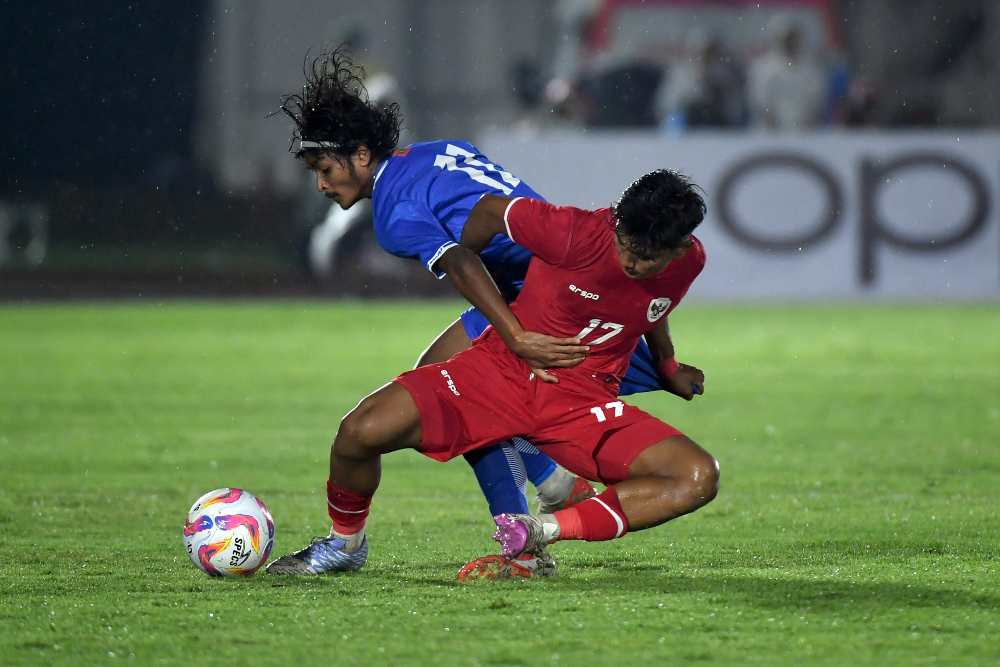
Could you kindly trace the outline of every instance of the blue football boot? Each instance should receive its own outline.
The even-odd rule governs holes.
[[[366,563],[368,552],[367,536],[364,537],[359,548],[351,552],[345,551],[346,541],[340,537],[331,536],[314,538],[309,546],[271,562],[266,568],[267,574],[298,575],[307,576],[335,572],[345,572],[358,570]]]

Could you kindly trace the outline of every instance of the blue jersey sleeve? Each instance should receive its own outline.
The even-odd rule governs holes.
[[[436,268],[435,264],[446,251],[459,243],[435,218],[425,205],[411,201],[401,201],[394,205],[386,223],[375,230],[379,243],[389,252],[399,257],[418,259],[440,280],[446,274]]]

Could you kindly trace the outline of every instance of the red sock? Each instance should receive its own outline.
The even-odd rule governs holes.
[[[369,512],[372,496],[360,494],[334,484],[329,479],[327,483],[328,511],[333,523],[333,528],[336,533],[343,535],[355,534],[363,528]]]
[[[555,512],[554,516],[560,527],[560,540],[568,540],[605,541],[624,536],[628,531],[628,522],[614,487],[609,487],[597,496],[586,500],[572,507]]]

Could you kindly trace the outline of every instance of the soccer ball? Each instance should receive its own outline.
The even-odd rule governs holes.
[[[266,562],[274,544],[275,528],[271,515],[265,504],[250,492],[237,488],[221,488],[209,492],[200,497],[189,510],[183,529],[183,538],[188,556],[195,565],[210,576],[244,576],[252,574]]]

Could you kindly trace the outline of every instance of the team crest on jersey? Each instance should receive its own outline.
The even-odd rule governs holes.
[[[655,322],[663,316],[668,310],[672,302],[670,298],[657,298],[650,301],[647,311],[647,319],[651,322]]]

